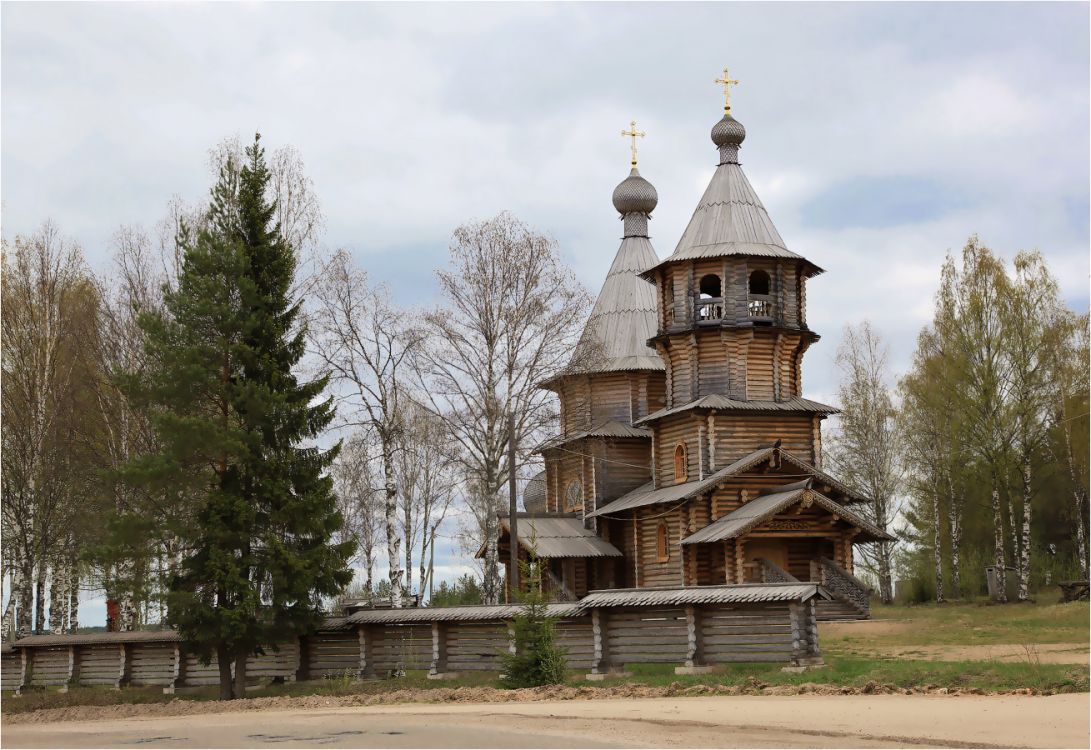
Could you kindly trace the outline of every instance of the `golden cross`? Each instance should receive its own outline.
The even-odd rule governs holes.
[[[636,130],[636,123],[634,119],[631,123],[630,130],[622,130],[621,135],[631,138],[631,165],[635,168],[637,165],[637,152],[636,141],[637,137],[643,138],[647,133]]]
[[[724,100],[725,98],[724,110],[725,114],[730,114],[731,110],[729,97],[730,97],[729,85],[738,85],[739,81],[729,77],[728,69],[726,66],[723,70],[723,77],[714,80],[714,82],[718,84],[722,84],[724,91]]]

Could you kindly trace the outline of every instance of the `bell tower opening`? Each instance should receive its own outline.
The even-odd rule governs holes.
[[[772,304],[772,298],[770,294],[770,277],[766,271],[758,269],[750,273],[748,284],[748,316],[757,323],[770,323],[773,315]]]
[[[699,299],[697,305],[697,322],[709,322],[722,320],[723,316],[722,286],[720,277],[715,274],[706,274],[699,280]]]

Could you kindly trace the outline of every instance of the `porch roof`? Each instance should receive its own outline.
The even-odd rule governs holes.
[[[815,596],[830,598],[817,583],[789,583],[715,585],[707,586],[667,587],[604,590],[592,591],[579,601],[580,608],[641,606],[736,603],[782,601],[805,601]]]
[[[827,415],[839,413],[837,408],[801,397],[794,397],[783,401],[761,400],[738,400],[719,394],[711,394],[678,406],[661,409],[638,420],[633,424],[641,425],[650,423],[667,416],[697,409],[705,409],[729,412],[802,412]]]
[[[741,536],[775,515],[803,500],[806,494],[816,504],[861,530],[859,541],[873,541],[894,540],[892,536],[860,516],[811,488],[814,479],[808,479],[776,489],[768,494],[759,496],[681,541],[683,545],[717,542]]]
[[[563,445],[570,442],[590,437],[651,439],[651,430],[631,426],[614,420],[609,420],[589,429],[566,435],[559,435],[548,439],[533,449],[538,452]]]
[[[547,559],[606,557],[621,557],[622,553],[614,546],[584,527],[580,519],[573,516],[524,515],[520,514],[518,518],[518,538],[521,547],[533,552],[537,557]],[[510,535],[510,520],[502,516],[500,520],[502,531]]]
[[[725,478],[746,470],[769,458],[776,449],[774,445],[759,449],[710,475],[703,480],[688,482],[657,489],[650,482],[620,497],[587,515],[594,517],[647,506],[691,499],[714,487]]]

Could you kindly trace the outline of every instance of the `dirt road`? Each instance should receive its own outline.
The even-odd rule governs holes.
[[[176,747],[423,747],[435,748],[712,747],[1088,747],[1091,737],[1088,694],[1049,696],[785,696],[707,697],[487,704],[412,704],[304,710],[259,711],[99,721],[11,724],[3,727],[2,743],[7,748]]]

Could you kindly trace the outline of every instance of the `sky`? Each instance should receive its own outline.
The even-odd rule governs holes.
[[[123,225],[154,226],[173,196],[201,202],[211,183],[206,152],[218,141],[259,131],[270,148],[289,143],[300,151],[326,214],[325,247],[347,249],[405,305],[429,304],[438,290],[432,270],[446,263],[450,234],[457,225],[508,210],[539,231],[552,235],[582,282],[597,293],[619,243],[621,225],[609,201],[614,186],[628,174],[628,141],[619,134],[634,118],[647,136],[639,142],[641,171],[661,197],[649,230],[660,258],[671,254],[718,162],[708,131],[722,114],[722,91],[714,82],[726,64],[739,83],[732,93],[733,114],[748,130],[740,162],[788,246],[828,271],[808,284],[808,324],[823,336],[804,361],[805,395],[834,402],[838,377],[834,357],[843,326],[869,319],[887,341],[893,373],[907,369],[918,331],[930,318],[941,261],[974,234],[1007,259],[1023,248],[1043,251],[1070,306],[1086,311],[1089,299],[1089,5],[1085,3],[623,3],[506,4],[4,3],[0,8],[0,217],[4,238],[31,233],[47,218],[80,243],[94,268],[108,268],[113,234]],[[438,578],[467,568],[454,547],[437,554]],[[81,616],[89,625],[103,618],[101,600],[89,599]]]

